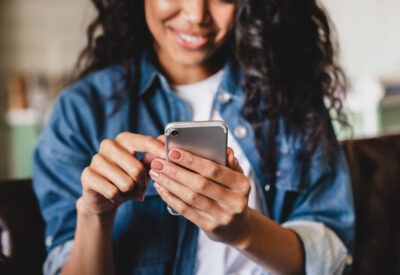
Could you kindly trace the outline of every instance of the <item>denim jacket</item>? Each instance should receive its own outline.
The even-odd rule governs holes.
[[[140,76],[137,90],[131,91],[119,100],[117,110],[113,113],[117,99],[112,97],[114,85],[119,89],[124,82],[116,82],[124,73],[121,66],[111,66],[86,77],[64,91],[57,100],[49,122],[42,132],[33,157],[33,184],[46,225],[45,233],[48,252],[74,238],[76,223],[76,201],[82,194],[80,176],[83,169],[90,164],[91,158],[97,153],[102,139],[114,139],[120,132],[127,131],[156,137],[163,133],[164,126],[171,121],[191,121],[191,112],[187,104],[171,90],[165,78],[152,63],[147,53],[141,59],[140,74],[133,68],[133,78]],[[271,183],[265,172],[260,169],[260,156],[256,148],[252,126],[239,113],[246,97],[241,87],[242,71],[236,62],[232,60],[225,65],[223,78],[213,104],[232,132],[241,126],[241,135],[234,137],[249,160],[268,212],[268,216],[276,222],[289,224],[298,221],[308,222],[325,226],[334,232],[350,254],[353,244],[354,215],[351,190],[345,160],[339,146],[339,159],[334,165],[328,165],[318,147],[308,164],[300,160],[301,148],[299,133],[289,128],[279,131],[276,142],[278,152],[276,181]],[[194,274],[198,232],[198,228],[182,216],[173,216],[168,213],[151,180],[146,191],[146,200],[141,203],[132,200],[120,205],[116,215],[114,229],[114,254],[117,274]],[[307,262],[312,260],[312,236],[308,237],[299,230],[299,234],[305,247]],[[326,261],[317,257],[314,261]]]

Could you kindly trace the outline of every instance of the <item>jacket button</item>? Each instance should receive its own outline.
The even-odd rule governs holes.
[[[45,238],[45,242],[46,246],[50,247],[52,244],[53,240],[52,236],[48,236]]]
[[[231,95],[230,94],[226,92],[221,92],[223,93],[219,93],[218,98],[218,100],[222,103],[228,103],[230,101],[231,97]]]
[[[264,188],[266,192],[269,192],[271,189],[271,185],[270,184],[266,184]]]
[[[241,139],[247,136],[247,130],[244,126],[241,125],[237,126],[234,130],[234,134],[237,138]]]

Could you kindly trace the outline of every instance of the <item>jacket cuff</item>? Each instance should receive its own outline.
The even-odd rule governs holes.
[[[307,275],[334,274],[343,274],[343,272],[350,256],[344,244],[334,232],[322,223],[318,222],[301,220],[287,222],[281,225],[286,228],[290,229],[296,233],[302,242],[305,255],[305,269]]]
[[[60,274],[62,268],[69,258],[70,255],[72,250],[73,244],[73,240],[69,240],[57,246],[52,249],[47,256],[45,261],[43,265],[43,274],[46,275],[56,275]]]

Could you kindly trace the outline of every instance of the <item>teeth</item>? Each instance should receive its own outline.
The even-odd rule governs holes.
[[[201,36],[193,36],[182,33],[178,33],[179,37],[183,40],[190,43],[194,43],[202,41],[205,38]]]

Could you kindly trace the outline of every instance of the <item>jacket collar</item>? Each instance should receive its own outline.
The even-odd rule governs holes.
[[[142,56],[140,63],[140,74],[139,91],[138,96],[140,97],[146,93],[155,80],[158,75],[160,74],[154,64],[154,61],[152,61],[152,57],[150,51],[145,51],[145,52]]]
[[[146,51],[142,56],[140,66],[141,78],[139,84],[139,91],[138,96],[140,97],[144,95],[150,88],[156,79],[160,81],[162,88],[168,91],[171,91],[167,81],[165,77],[158,69],[155,64],[155,58],[154,54],[150,51]],[[218,88],[230,94],[235,98],[242,97],[244,94],[241,88],[241,82],[243,75],[243,73],[237,61],[232,58],[225,63],[224,68],[224,72],[221,83]]]

